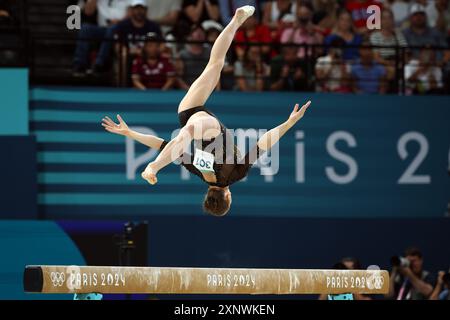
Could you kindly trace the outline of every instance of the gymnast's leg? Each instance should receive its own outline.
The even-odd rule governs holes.
[[[178,109],[178,113],[195,107],[204,105],[216,86],[220,78],[221,72],[225,62],[225,58],[233,40],[236,32],[245,21],[249,17],[254,14],[255,8],[251,6],[243,6],[245,7],[238,8],[233,18],[230,22],[224,29],[216,40],[212,48],[209,61],[203,72],[191,86],[187,93],[181,102]]]

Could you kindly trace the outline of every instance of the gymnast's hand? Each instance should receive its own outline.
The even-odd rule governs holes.
[[[107,116],[105,116],[102,120],[102,125],[105,129],[106,131],[117,134],[125,136],[129,136],[130,130],[128,126],[125,122],[121,117],[120,115],[116,115],[119,122],[118,125]]]
[[[310,105],[311,103],[311,101],[309,101],[299,109],[299,104],[296,104],[293,111],[292,112],[289,117],[288,122],[289,122],[293,125],[303,117],[306,111]]]

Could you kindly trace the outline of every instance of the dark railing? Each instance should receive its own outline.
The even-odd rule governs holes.
[[[131,85],[130,68],[132,56],[131,56],[126,42],[115,39],[107,39],[103,40],[114,42],[113,62],[107,76],[93,79],[85,78],[74,82],[71,75],[72,61],[76,41],[87,41],[99,44],[98,40],[76,38],[52,34],[35,35],[31,36],[26,32],[18,32],[17,36],[21,39],[20,44],[14,48],[21,58],[15,65],[29,67],[31,84],[48,83],[49,79],[60,84],[91,84],[110,85],[124,87]],[[283,51],[283,47],[294,47],[305,52],[302,62],[303,68],[303,76],[307,86],[301,89],[311,91],[318,90],[323,90],[324,83],[348,83],[351,90],[356,80],[348,75],[336,79],[331,76],[321,79],[317,79],[316,68],[317,59],[332,47],[323,45],[248,43],[234,43],[229,52],[230,61],[233,63],[240,60],[236,55],[234,50],[235,46],[258,47],[271,46],[271,50]],[[388,87],[387,93],[408,94],[421,91],[415,88],[418,81],[405,79],[405,68],[414,52],[426,49],[432,51],[435,56],[439,55],[444,56],[446,48],[434,47],[407,47],[375,46],[344,46],[339,49],[346,50],[351,48],[379,50],[384,49],[394,49],[395,53],[390,60],[390,79],[385,79],[381,86]],[[447,67],[441,64],[442,59],[413,67],[435,67],[440,69],[443,79],[430,79],[422,84],[426,88],[438,82],[443,84],[442,88],[433,91],[433,93],[448,93],[449,84]],[[234,87],[238,79],[249,81],[262,78],[266,91],[270,88],[271,83],[274,79],[268,73],[251,76],[254,61],[250,61],[247,74],[239,77],[234,77]],[[174,45],[179,48],[192,44],[212,45],[205,42],[188,42],[164,41],[168,45]],[[189,76],[198,76],[194,74],[189,74],[189,69],[183,74],[177,72],[177,79]],[[270,67],[273,56],[262,58],[262,62]],[[357,61],[337,62],[339,68],[344,64],[351,65]],[[369,83],[374,79],[357,79],[362,84]],[[176,52],[171,58],[175,65],[178,57]],[[48,56],[39,58],[43,51],[48,52]],[[0,46],[0,52],[6,49]],[[335,67],[335,62],[328,67]]]

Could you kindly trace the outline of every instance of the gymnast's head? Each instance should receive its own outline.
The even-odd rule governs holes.
[[[231,206],[232,199],[231,194],[229,187],[225,187],[209,186],[208,190],[205,197],[203,204],[203,210],[207,213],[219,217],[226,215],[229,210]]]

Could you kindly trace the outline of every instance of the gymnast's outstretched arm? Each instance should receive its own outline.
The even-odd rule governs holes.
[[[276,144],[286,132],[296,124],[304,115],[311,103],[311,101],[309,101],[299,109],[299,104],[296,104],[292,112],[287,121],[283,122],[283,123],[267,132],[258,140],[257,145],[261,150],[266,151],[272,148],[272,146]]]
[[[151,135],[142,134],[133,130],[129,128],[125,121],[124,121],[120,115],[116,115],[119,122],[120,123],[116,123],[107,116],[102,119],[102,125],[106,131],[131,138],[151,148],[157,149],[159,150],[164,141],[164,139]]]

